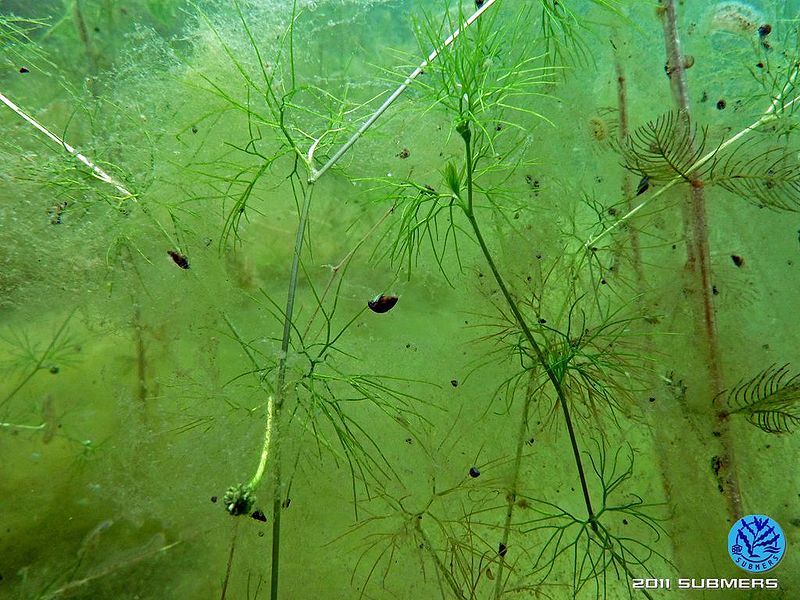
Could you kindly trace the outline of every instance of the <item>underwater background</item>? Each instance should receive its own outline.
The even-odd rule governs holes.
[[[800,161],[799,126],[800,2],[553,0],[370,0],[0,0],[0,598],[463,599],[669,598],[792,599],[800,597],[800,327]],[[728,532],[745,515],[766,515],[782,527],[744,535],[748,552],[784,556],[768,574],[740,569],[729,554]],[[678,589],[680,578],[746,580],[776,578],[780,589]],[[632,590],[633,579],[650,579],[653,589]]]

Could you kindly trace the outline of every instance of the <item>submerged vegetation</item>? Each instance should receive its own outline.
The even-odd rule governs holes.
[[[401,11],[397,3],[205,2],[68,0],[0,14],[0,90],[7,134],[1,142],[3,206],[1,302],[9,317],[1,335],[0,454],[10,467],[2,491],[10,524],[0,549],[19,548],[0,581],[12,597],[126,597],[591,598],[656,597],[652,590],[632,591],[632,579],[739,576],[725,548],[729,526],[744,514],[768,514],[788,529],[797,520],[780,498],[789,494],[800,409],[790,309],[800,298],[781,286],[793,267],[797,232],[781,218],[800,206],[796,141],[798,21],[787,11],[771,16],[732,2],[704,13],[663,0],[656,7],[594,2],[443,1]],[[789,555],[775,572],[787,599],[800,584]],[[630,60],[645,47],[666,47],[665,55]],[[713,75],[738,68],[733,84]],[[62,53],[82,59],[61,68]],[[22,500],[10,493],[16,488],[34,490]]]

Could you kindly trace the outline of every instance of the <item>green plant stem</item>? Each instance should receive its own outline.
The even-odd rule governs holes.
[[[449,568],[444,564],[435,550],[429,537],[422,527],[423,514],[418,514],[415,518],[415,529],[422,540],[425,548],[431,556],[436,566],[437,570],[445,579],[448,585],[456,597],[461,600],[467,600]]]
[[[286,375],[294,308],[296,296],[300,262],[311,205],[314,185],[310,179],[304,191],[304,199],[296,235],[284,320],[284,325],[274,399],[270,404],[272,410],[268,412],[268,421],[265,434],[265,442],[259,469],[252,482],[260,481],[268,455],[272,462],[273,491],[272,552],[270,590],[270,598],[274,600],[278,599],[281,516],[282,508],[282,485],[279,437],[280,416],[286,393]]]
[[[566,396],[560,381],[548,361],[543,351],[533,335],[515,300],[508,289],[498,269],[482,234],[474,210],[473,167],[472,160],[471,135],[468,123],[463,122],[460,132],[465,143],[466,164],[467,202],[462,207],[480,247],[482,253],[507,304],[530,346],[536,355],[538,363],[542,366],[556,393],[567,429],[580,482],[589,523],[594,532],[598,529],[578,444]],[[530,399],[526,397],[526,404],[523,416],[524,427],[520,428],[520,435],[518,439],[518,460],[515,459],[515,472],[512,480],[514,488],[511,492],[512,500],[515,495],[521,460],[521,451],[520,441],[525,439],[527,427],[526,422]],[[495,598],[499,598],[502,590],[502,573],[505,557],[500,557],[495,594]],[[514,504],[510,504],[503,536],[507,539],[511,523]]]

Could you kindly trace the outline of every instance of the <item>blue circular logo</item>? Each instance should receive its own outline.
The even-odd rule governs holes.
[[[728,538],[728,550],[733,561],[741,568],[750,572],[766,572],[773,568],[781,561],[786,549],[786,540],[780,525],[769,517],[762,515],[749,515],[738,520],[731,529]]]

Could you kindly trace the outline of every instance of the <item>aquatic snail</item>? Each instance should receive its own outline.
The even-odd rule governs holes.
[[[389,311],[395,306],[399,299],[396,295],[389,295],[379,294],[367,303],[370,310],[376,313],[384,313]]]

